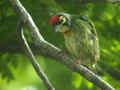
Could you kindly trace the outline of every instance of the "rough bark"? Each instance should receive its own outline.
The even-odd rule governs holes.
[[[29,59],[29,60],[33,66],[33,67],[38,75],[42,80],[43,81],[45,86],[47,86],[45,87],[49,89],[47,90],[55,90],[51,83],[50,82],[45,74],[42,70],[34,55],[31,49],[28,44],[23,32],[23,30],[24,22],[20,21],[17,27],[17,34],[21,43],[21,45],[25,46],[24,47],[24,50],[26,55]]]

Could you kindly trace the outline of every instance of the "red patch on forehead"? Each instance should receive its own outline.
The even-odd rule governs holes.
[[[53,16],[50,20],[50,24],[53,26],[54,23],[59,21],[59,17],[57,16]]]

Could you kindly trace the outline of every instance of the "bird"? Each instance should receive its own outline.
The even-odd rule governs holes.
[[[98,60],[100,60],[99,45],[98,37],[95,26],[92,21],[88,16],[82,15],[77,15],[65,13],[58,13],[56,14],[50,18],[50,22],[51,28],[52,26],[55,32],[59,32],[63,34],[65,42],[65,47],[66,45],[67,50],[74,59],[75,60],[73,66],[75,66],[77,64],[81,64],[88,68],[88,69],[92,69],[96,67],[95,66]]]

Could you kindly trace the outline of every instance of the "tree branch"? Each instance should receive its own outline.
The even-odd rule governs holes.
[[[89,81],[90,81],[103,90],[116,90],[106,82],[92,72],[85,67],[81,65],[76,65],[74,69],[72,67],[73,61],[71,57],[70,59],[70,56],[64,53],[60,54],[58,54],[58,52],[62,51],[53,45],[44,40],[42,36],[39,32],[38,29],[34,23],[31,16],[29,14],[22,5],[19,1],[20,0],[9,0],[16,12],[19,16],[22,21],[25,22],[26,22],[26,26],[27,26],[31,34],[31,36],[35,45],[40,48],[37,49],[40,49],[40,52],[53,58],[62,63],[70,69],[75,72],[78,72],[80,74]]]
[[[107,3],[119,3],[120,1],[120,0],[78,0],[81,4],[85,3],[83,4],[88,3],[104,3],[102,2]]]
[[[35,57],[32,52],[27,42],[27,41],[24,36],[22,26],[23,28],[24,24],[22,21],[20,21],[17,28],[17,31],[19,39],[20,40],[22,44],[20,44],[24,46],[24,48],[25,52],[29,59],[34,68],[38,75],[43,81],[45,85],[48,89],[49,90],[55,90],[51,83],[50,82],[45,74],[40,67],[40,66],[35,58]]]

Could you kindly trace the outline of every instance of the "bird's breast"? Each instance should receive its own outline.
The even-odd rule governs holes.
[[[87,33],[86,32],[80,33],[82,32],[72,32],[69,34],[64,36],[65,40],[65,43],[66,47],[70,53],[74,56],[79,59],[80,58],[87,59],[91,58],[93,52],[91,48],[91,47],[90,43],[91,44],[94,42],[88,39],[90,38],[86,35]]]
[[[70,34],[64,36],[65,38],[65,43],[66,47],[71,54],[78,58],[79,56],[80,58],[80,49],[82,45],[82,43],[81,38],[82,40],[82,35],[81,35],[78,33],[71,32]],[[80,44],[81,42],[81,46]]]

